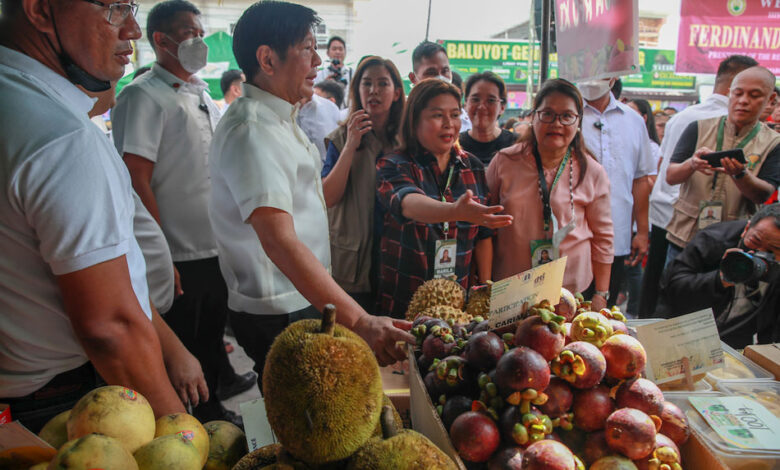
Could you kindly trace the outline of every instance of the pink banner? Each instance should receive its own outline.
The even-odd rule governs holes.
[[[580,81],[624,75],[638,72],[638,0],[555,0],[555,15],[559,76],[574,81]]]
[[[675,69],[676,73],[716,73],[719,62],[733,54],[740,54],[752,57],[776,75],[780,75],[780,0],[681,0],[681,16]]]

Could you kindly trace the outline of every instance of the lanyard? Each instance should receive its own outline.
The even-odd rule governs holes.
[[[724,136],[725,130],[726,116],[722,116],[719,122],[717,134],[716,151],[722,151],[723,147]],[[742,149],[760,132],[761,123],[758,121],[749,134],[734,147],[736,149]],[[718,178],[718,173],[713,174],[712,191],[714,194]]]
[[[569,148],[559,167],[556,175],[549,190],[547,189],[547,185],[540,156],[536,150],[533,151],[538,172],[540,193],[542,201],[543,210],[544,229],[547,233],[550,229],[552,215],[552,211],[550,201],[552,190],[559,179],[571,156],[571,149]]]
[[[455,165],[454,161],[450,167],[449,174],[446,183],[446,185],[442,191],[440,188],[441,202],[447,202],[446,199],[445,194],[449,189],[451,184]],[[445,221],[442,225],[444,234],[446,240],[449,230],[449,222]]]

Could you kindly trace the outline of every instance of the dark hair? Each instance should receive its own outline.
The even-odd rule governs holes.
[[[446,50],[439,44],[428,41],[423,41],[417,46],[415,48],[412,54],[412,63],[413,67],[412,71],[414,72],[424,58],[430,58],[442,51],[446,56]]]
[[[619,100],[622,94],[623,86],[622,79],[618,78],[613,85],[611,89],[611,91],[616,100]]]
[[[774,223],[776,228],[780,228],[780,203],[773,203],[773,204],[762,206],[753,216],[750,220],[750,226],[753,227],[762,220],[769,217],[774,217]]]
[[[510,131],[513,131],[514,125],[518,122],[519,122],[517,118],[510,118],[504,123],[503,128]]]
[[[560,93],[572,99],[575,103],[579,117],[578,129],[570,146],[577,161],[580,167],[580,173],[578,178],[577,185],[581,184],[587,170],[589,156],[591,155],[586,146],[582,134],[582,119],[584,108],[582,96],[576,86],[567,80],[560,78],[547,80],[544,84],[534,98],[533,107],[532,111],[533,115],[532,119],[536,119],[535,111],[539,108],[546,97],[554,93]],[[537,153],[537,143],[535,134],[532,133],[532,141],[533,151]]]
[[[754,59],[748,56],[742,55],[731,55],[719,63],[715,80],[716,85],[733,80],[734,76],[745,69],[758,65],[758,62]]]
[[[327,43],[326,51],[327,50],[329,50],[332,43],[332,42],[337,41],[341,42],[345,49],[346,49],[346,44],[343,38],[339,36],[333,35],[335,36],[330,37]]]
[[[285,60],[288,49],[303,40],[313,27],[320,24],[321,20],[312,9],[301,5],[278,1],[265,0],[253,4],[243,12],[234,29],[233,42],[233,53],[239,66],[244,73],[248,81],[252,81],[259,67],[255,52],[262,45],[267,45],[279,56],[281,60]]]
[[[461,94],[459,89],[453,85],[442,80],[433,78],[429,78],[421,81],[414,86],[408,97],[401,122],[401,129],[399,137],[400,143],[399,152],[412,156],[419,154],[423,150],[417,138],[417,127],[420,116],[423,110],[432,99],[443,94],[448,94],[454,97],[460,108],[461,98]]]
[[[149,12],[147,18],[147,38],[153,49],[157,49],[155,43],[153,36],[154,32],[166,32],[177,15],[182,12],[192,13],[196,15],[201,15],[200,10],[193,4],[185,0],[167,0],[154,6]]]
[[[314,85],[315,88],[319,88],[324,92],[330,94],[334,99],[337,106],[341,108],[344,99],[345,91],[344,87],[341,83],[331,79],[327,79],[319,82]]]
[[[451,71],[452,77],[452,84],[456,86],[457,88],[462,90],[463,81],[461,76],[458,72],[454,71]]]
[[[468,79],[465,86],[465,98],[467,99],[470,94],[471,89],[478,81],[486,81],[495,84],[498,90],[499,96],[503,104],[506,103],[506,86],[504,81],[496,73],[489,71],[472,75]]]
[[[220,87],[223,94],[226,94],[229,89],[235,81],[242,79],[242,71],[237,69],[230,69],[223,73],[220,79]]]
[[[144,66],[139,68],[134,72],[133,76],[133,80],[139,77],[152,69],[148,66]]]
[[[646,126],[650,139],[654,141],[655,143],[660,145],[660,140],[658,136],[655,124],[655,117],[651,106],[647,100],[641,99],[635,99],[630,101],[632,103],[637,107],[640,113],[646,120]]]
[[[390,76],[395,88],[400,90],[400,97],[391,106],[388,119],[386,126],[386,136],[389,142],[394,142],[395,138],[398,133],[404,108],[405,100],[402,78],[394,63],[389,59],[384,59],[378,56],[369,56],[361,61],[353,76],[350,86],[350,113],[364,108],[363,104],[360,98],[359,88],[362,77],[368,68],[376,66],[380,66],[384,67]]]
[[[665,110],[663,111],[671,110],[675,113],[679,112],[678,111],[677,108],[676,108],[672,106],[667,106],[663,108]]]

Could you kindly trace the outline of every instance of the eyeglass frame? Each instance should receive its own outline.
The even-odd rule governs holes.
[[[571,113],[575,116],[573,121],[570,123],[564,123],[562,119],[565,114],[570,114],[570,112],[560,113],[555,113],[551,111],[538,110],[534,112],[538,118],[540,122],[547,124],[553,124],[557,119],[559,123],[564,126],[569,126],[574,125],[581,116],[575,113]],[[541,118],[541,113],[549,113],[553,115],[552,120],[547,121]]]
[[[133,1],[127,3],[119,1],[111,3],[106,3],[99,0],[83,0],[83,1],[106,8],[108,8],[109,13],[106,19],[111,25],[117,26],[121,24],[127,17],[131,15],[135,18],[139,7],[138,3]],[[119,7],[125,5],[130,7],[128,13],[121,17],[118,23],[113,23],[111,20],[115,12]]]
[[[472,105],[477,106],[484,103],[487,107],[488,106],[504,105],[504,100],[500,98],[496,99],[491,104],[492,97],[487,99],[483,101],[477,97],[472,95],[466,98],[467,103],[471,102]],[[480,100],[478,103],[474,103],[473,100],[474,99]]]

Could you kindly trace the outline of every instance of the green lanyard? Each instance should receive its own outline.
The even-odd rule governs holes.
[[[559,179],[569,160],[571,155],[571,148],[568,148],[564,158],[560,164],[556,175],[548,192],[546,181],[540,156],[537,151],[534,151],[534,155],[539,175],[539,186],[543,207],[544,231],[549,232],[552,218],[551,199],[551,194],[555,185]]]
[[[450,168],[449,174],[447,180],[446,185],[443,190],[440,190],[441,200],[443,202],[447,202],[446,199],[445,194],[449,189],[451,184],[455,166],[455,162],[453,162]],[[446,240],[449,230],[449,222],[445,221],[442,225],[444,234]]]
[[[726,116],[722,116],[719,122],[717,134],[716,151],[722,151],[725,131]],[[760,132],[761,124],[759,120],[749,134],[736,145],[735,149],[742,149]],[[713,177],[712,187],[713,195],[715,190],[718,178],[718,173],[715,173]]]

